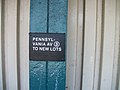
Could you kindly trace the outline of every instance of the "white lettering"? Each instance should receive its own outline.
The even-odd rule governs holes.
[[[38,51],[38,47],[33,47],[33,50]]]
[[[49,47],[39,47],[39,51],[49,51]]]
[[[33,41],[47,41],[45,42],[49,41],[53,42],[54,41],[53,38],[43,38],[37,37],[33,37]]]
[[[33,44],[32,42],[33,46],[46,46],[46,43],[44,42],[33,42]]]
[[[50,51],[62,51],[61,47],[52,47],[51,46]]]
[[[48,41],[47,46],[52,46],[53,44],[54,43],[49,43]]]

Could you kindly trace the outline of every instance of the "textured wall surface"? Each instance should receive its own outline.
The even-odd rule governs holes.
[[[67,13],[68,1],[66,0],[31,0],[30,5],[30,32],[34,32],[49,33],[66,33],[67,29]],[[30,76],[30,90],[65,90],[66,74],[66,62],[64,61],[30,61],[30,72],[29,70]]]

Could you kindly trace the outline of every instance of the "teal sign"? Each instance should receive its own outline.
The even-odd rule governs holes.
[[[67,19],[68,5],[68,0],[30,0],[30,33],[48,33],[46,34],[53,33],[57,34],[62,33],[66,33],[65,35],[67,35]],[[30,90],[65,90],[66,78],[66,60],[62,61],[63,60],[57,61],[53,61],[39,60],[35,61],[33,57],[33,61],[32,58],[29,62],[29,70]]]

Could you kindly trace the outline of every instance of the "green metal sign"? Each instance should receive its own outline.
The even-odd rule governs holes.
[[[67,20],[68,4],[68,0],[30,0],[30,33],[58,33],[56,34],[62,33],[66,33],[67,31]],[[30,70],[29,68],[30,82],[30,90],[65,90],[66,76],[66,60],[64,61],[53,61],[39,60],[37,61],[31,60],[29,64]]]

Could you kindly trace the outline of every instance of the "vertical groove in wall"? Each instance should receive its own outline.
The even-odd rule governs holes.
[[[103,48],[103,52],[102,65],[101,81],[101,90],[111,90],[112,80],[113,67],[114,59],[114,51],[115,35],[115,22],[116,12],[115,14],[116,8],[116,0],[105,0],[105,7],[104,22],[104,39],[103,43],[104,41],[103,46],[104,44]]]
[[[118,74],[117,74],[117,85],[116,85],[117,90],[120,90],[120,32],[119,32],[119,54],[118,54],[119,56],[118,56]],[[119,8],[120,8],[120,2],[119,2]],[[120,25],[119,25],[119,31],[120,31]],[[120,13],[119,13],[119,17],[120,17]],[[119,18],[119,21],[120,21],[120,18]],[[120,23],[120,22],[119,23]]]
[[[47,0],[47,32],[45,33],[49,33],[49,0]],[[46,90],[48,90],[48,61],[46,61]]]
[[[120,90],[119,87],[120,81],[119,77],[120,79],[120,41],[119,44],[119,52],[118,57],[118,61],[117,74],[116,85],[115,89],[116,87],[116,90]],[[120,38],[120,35],[119,36]]]
[[[49,33],[49,0],[47,0],[47,33]]]
[[[119,55],[118,68],[118,72],[117,83],[117,87],[116,85],[117,89],[118,90],[120,90],[120,46],[119,48]],[[120,43],[118,44],[120,45]],[[119,37],[120,37],[120,36],[119,35]]]
[[[82,44],[82,55],[81,68],[82,68],[81,71],[81,85],[80,90],[82,90],[83,81],[82,77],[83,79],[83,70],[84,60],[83,62],[84,58],[84,43],[85,31],[85,9],[86,5],[85,7],[86,0],[83,0],[83,31],[82,36],[83,34],[82,39],[83,37]]]
[[[17,72],[18,86],[18,90],[21,90],[21,86],[20,88],[21,84],[20,75],[20,0],[17,0],[17,30],[16,28],[17,32],[16,31],[17,39],[17,43],[16,41],[17,47]]]
[[[2,39],[3,39],[1,35],[2,35],[2,19],[1,21],[2,17],[2,0],[0,0],[0,90],[3,90],[3,77],[2,64]]]
[[[97,0],[96,4],[97,2],[96,6],[97,10],[96,8],[96,45],[95,58],[94,74],[94,78],[93,82],[94,80],[93,86],[93,90],[98,90],[98,85],[99,87],[98,81],[99,83],[99,78],[100,70],[99,72],[100,64],[100,60],[101,46],[101,39],[102,37],[101,36],[102,32],[101,34],[102,28],[102,0]]]
[[[116,90],[120,90],[120,42],[119,42],[119,54],[118,54],[118,68],[117,68],[117,80],[116,80]],[[119,33],[119,37],[120,37],[120,33]],[[120,41],[120,40],[119,41]]]
[[[83,82],[82,89],[85,90],[89,90],[87,89],[91,90],[93,89],[93,85],[94,71],[95,60],[96,44],[96,38],[95,40],[96,36],[96,2],[97,4],[96,0],[90,0],[92,1],[86,0],[85,15],[85,28],[84,43],[84,61],[83,65],[84,63],[83,70],[83,75],[82,79],[83,77]]]
[[[117,22],[120,22],[116,20],[119,20],[119,15],[118,17],[119,10],[117,13],[118,7],[117,9],[118,5],[117,2],[118,4],[117,0],[116,0],[115,5],[115,31],[114,38],[115,36],[114,41],[114,51],[113,56],[114,54],[113,58],[113,62],[112,75],[111,89],[112,90],[116,90],[116,85],[117,73],[117,69],[118,63],[117,65],[118,61],[118,51],[119,45],[118,47],[119,40],[117,40],[119,36],[118,37],[119,29],[116,27],[120,25],[118,25],[119,23]]]
[[[117,20],[118,18],[117,22],[118,20],[117,26],[118,24],[117,28],[119,31],[118,30],[119,34],[119,39],[118,42],[119,40],[118,46],[119,44],[118,55],[118,62],[117,66],[118,64],[117,69],[117,73],[116,86],[116,90],[120,90],[120,1],[118,0],[117,1],[117,12],[116,10],[117,14]]]
[[[114,56],[113,69],[112,81],[111,88],[113,90],[117,90],[118,88],[118,84],[117,83],[119,79],[120,78],[117,78],[118,71],[119,67],[118,64],[119,66],[119,49],[120,51],[119,46],[119,41],[120,43],[119,39],[119,35],[120,31],[119,33],[120,29],[120,1],[118,0],[116,0],[116,9],[115,14],[116,12],[115,21],[115,37],[114,50]]]
[[[85,6],[86,8],[85,4],[86,2],[85,1],[87,0],[83,0],[83,31],[82,36],[83,34],[82,39],[83,37],[82,46],[82,60],[81,64],[82,62],[81,66],[82,70],[81,68],[81,75],[82,73],[81,78],[81,86],[80,90],[82,90],[83,83],[82,85],[83,79],[83,70],[84,60],[83,62],[84,58],[84,43],[85,31]]]
[[[119,44],[119,51],[118,62],[118,66],[117,79],[116,90],[120,90],[120,42]],[[120,34],[120,33],[119,32],[119,34]],[[119,36],[120,38],[120,35]]]
[[[102,23],[101,28],[101,44],[100,57],[100,62],[99,75],[98,88],[98,90],[100,90],[101,84],[101,79],[102,69],[102,65],[103,51],[103,47],[104,41],[103,43],[104,39],[104,22],[105,8],[105,0],[102,0],[102,21],[101,25]]]
[[[118,60],[118,67],[117,72],[118,74],[117,75],[119,75],[119,76],[117,76],[117,81],[118,83],[119,82],[118,84],[117,82],[116,88],[117,88],[117,85],[119,90],[120,90],[120,6],[120,1],[118,0],[117,0],[118,2],[117,1],[118,5],[117,11],[118,10],[117,12],[119,12],[118,15],[119,19],[118,17],[119,21],[119,25],[118,23],[119,27],[118,25],[119,30],[118,28],[119,32],[119,47]]]
[[[119,50],[118,63],[118,68],[117,81],[117,85],[116,86],[117,90],[120,90],[120,38],[119,40]],[[119,39],[120,37],[120,32],[119,33]],[[120,8],[120,4],[119,2],[119,6]],[[120,28],[120,24],[119,27]],[[118,30],[120,31],[120,29]],[[119,14],[119,16],[120,16],[120,15]],[[120,19],[119,18],[119,20],[120,20]]]
[[[77,3],[77,24],[76,39],[76,62],[75,60],[76,64],[76,65],[75,69],[76,67],[75,72],[75,89],[73,90],[79,90],[81,87],[82,81],[82,77],[81,79],[82,75],[82,65],[83,61],[82,60],[83,56],[82,56],[83,42],[82,44],[83,40],[83,11],[84,13],[83,9],[84,5],[83,6],[84,1],[82,0],[78,0]]]
[[[5,66],[5,27],[4,29],[5,25],[5,0],[2,0],[2,13],[1,18],[2,16],[1,21],[2,21],[1,26],[1,28],[2,32],[1,30],[2,35],[1,33],[2,41],[1,39],[2,47],[2,66],[3,80],[3,89],[6,90],[6,79]]]

